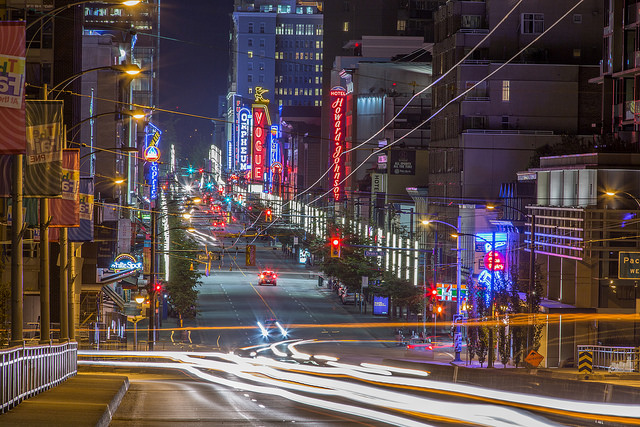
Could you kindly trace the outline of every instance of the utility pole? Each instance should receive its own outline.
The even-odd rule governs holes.
[[[48,226],[49,220],[48,199],[40,198],[40,221],[39,225],[40,237],[40,273],[39,277],[40,297],[40,344],[46,344],[50,342],[50,266],[50,252]],[[48,87],[45,82],[43,89],[43,99],[47,100]]]
[[[530,244],[529,287],[527,297],[529,317],[532,315],[533,309],[532,299],[535,288],[535,214],[530,214]],[[532,325],[530,320],[527,326],[527,354],[533,345],[531,341],[531,329]]]
[[[488,357],[487,368],[494,368],[494,349],[495,345],[494,340],[494,332],[493,323],[494,313],[493,309],[494,305],[493,300],[494,296],[495,280],[495,260],[492,260],[491,279],[491,288],[489,291],[489,312],[491,319],[489,329],[489,340]],[[496,236],[494,231],[492,234],[492,244],[491,251],[495,252],[496,243],[495,242]],[[493,254],[493,255],[495,259],[495,254]]]
[[[23,333],[23,210],[23,155],[19,154],[12,157],[12,215],[11,238],[11,338],[10,346],[20,346],[24,344]]]
[[[156,246],[157,216],[153,200],[151,203],[151,215],[150,258],[149,283],[148,290],[149,288],[150,307],[149,322],[148,339],[149,351],[153,351],[154,347],[156,322],[156,294],[155,289],[156,267]]]
[[[457,231],[459,235],[456,246],[457,271],[456,292],[456,313],[457,317],[456,328],[454,338],[454,348],[455,356],[454,361],[458,362],[461,361],[462,340],[460,316],[461,316],[461,270],[462,258],[461,254],[462,224],[461,217],[459,214],[457,222]]]

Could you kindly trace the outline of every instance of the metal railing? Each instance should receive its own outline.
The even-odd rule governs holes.
[[[23,400],[59,384],[77,373],[77,343],[71,342],[65,344],[15,347],[0,351],[0,414],[6,412],[17,405]]]
[[[610,372],[640,372],[640,347],[616,347],[592,345],[578,345],[578,354],[584,351],[592,352],[593,356],[593,368],[607,370]]]

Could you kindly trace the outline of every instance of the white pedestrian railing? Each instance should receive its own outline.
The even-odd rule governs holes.
[[[593,360],[592,369],[602,369],[611,372],[640,372],[640,347],[618,347],[591,345],[578,345],[578,354],[585,351],[592,352]]]
[[[0,351],[0,414],[6,412],[17,405],[23,400],[59,384],[77,373],[77,342],[70,342],[63,344],[15,347]]]

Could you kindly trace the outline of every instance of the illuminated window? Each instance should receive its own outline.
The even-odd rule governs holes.
[[[343,32],[348,32],[349,30],[349,21],[345,21],[344,23],[343,21],[343,27],[342,25]]]
[[[320,41],[316,41],[315,46],[316,44],[315,48],[317,49],[320,49]]]
[[[506,102],[510,101],[510,81],[508,80],[503,80],[502,83],[502,101]]]
[[[294,96],[298,96],[298,92],[300,90],[297,88],[295,88],[294,92]]]
[[[397,30],[400,31],[405,31],[406,29],[406,20],[397,20]]]
[[[248,50],[247,55],[249,59],[253,58],[253,51],[249,51]]]
[[[521,34],[541,34],[544,30],[544,15],[539,13],[522,13],[521,16]]]

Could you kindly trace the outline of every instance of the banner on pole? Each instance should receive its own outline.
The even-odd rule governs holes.
[[[24,154],[26,150],[25,127],[25,59],[26,55],[25,30],[25,22],[4,21],[0,23],[0,154]]]
[[[62,183],[62,198],[58,199],[47,199],[49,203],[49,213],[51,217],[50,227],[80,227],[79,190],[79,157],[80,149],[63,149],[63,156]]]
[[[25,159],[24,197],[38,197],[57,198],[62,196],[62,146],[64,139],[62,121],[62,114],[63,101],[29,100],[26,104],[26,121],[27,151]]]
[[[79,227],[75,228],[70,228],[68,232],[68,240],[72,242],[79,242],[94,241],[94,235],[94,181],[94,177],[80,177],[79,182]]]

